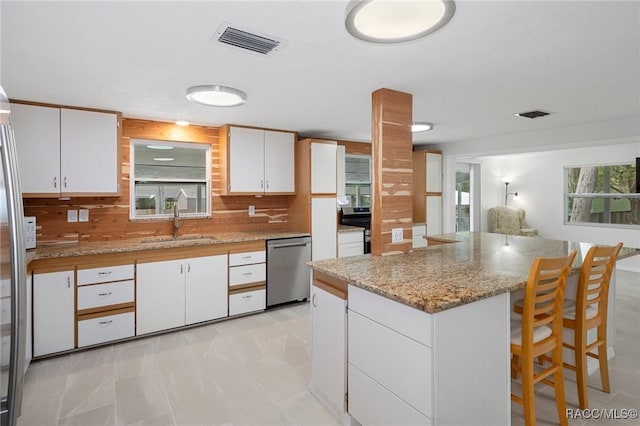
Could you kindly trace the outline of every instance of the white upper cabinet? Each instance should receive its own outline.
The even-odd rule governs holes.
[[[426,192],[442,192],[442,154],[436,153],[427,152],[425,156],[426,158]]]
[[[337,145],[334,143],[330,144],[326,143],[315,142],[311,144],[311,195],[322,194],[336,194],[337,184]]]
[[[228,183],[221,188],[222,195],[247,194],[295,194],[295,134],[290,132],[272,131],[252,128],[230,127],[222,139],[223,150],[227,152],[228,157],[226,178]]]
[[[118,169],[119,165],[117,129],[118,123],[117,114],[81,110],[61,109],[60,133],[61,137],[61,176],[63,180],[61,192],[68,193],[117,193],[119,189]]]
[[[265,131],[264,134],[264,174],[266,183],[265,188],[265,192],[284,193],[291,193],[295,192],[295,169],[294,134],[285,132]]]
[[[27,197],[57,197],[63,195],[70,196],[119,195],[119,166],[118,115],[113,113],[19,104],[12,104],[12,121],[17,147],[23,195]]]

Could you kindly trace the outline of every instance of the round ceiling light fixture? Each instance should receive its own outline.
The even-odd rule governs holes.
[[[421,132],[428,131],[429,131],[433,129],[433,124],[428,122],[414,122],[411,127],[412,134],[413,133]]]
[[[245,104],[247,97],[246,93],[234,88],[220,85],[201,85],[188,88],[186,97],[190,101],[209,106],[226,107],[231,107]]]
[[[451,0],[413,0],[409,1],[379,0],[359,0],[350,2],[347,7],[345,22],[347,31],[356,38],[373,43],[399,43],[417,39],[434,32],[445,25],[451,18],[455,11],[455,3]]]

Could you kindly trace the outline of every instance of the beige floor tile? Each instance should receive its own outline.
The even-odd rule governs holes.
[[[170,413],[170,408],[161,378],[158,373],[151,373],[135,377],[118,380],[115,383],[116,424],[121,425],[129,425],[146,420],[156,418]]]
[[[57,425],[64,426],[115,426],[115,408],[113,404],[101,407],[100,407],[87,411],[61,418]]]

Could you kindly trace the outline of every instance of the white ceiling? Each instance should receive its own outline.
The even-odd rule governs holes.
[[[542,132],[550,139],[556,130],[585,127],[583,138],[592,138],[593,123],[639,122],[640,114],[640,1],[581,1],[457,1],[455,14],[447,26],[419,41],[396,45],[374,45],[352,38],[344,28],[346,1],[205,1],[14,2],[3,0],[0,7],[2,32],[0,81],[9,98],[122,111],[124,116],[162,120],[187,119],[197,124],[216,125],[231,123],[299,131],[300,135],[369,141],[371,133],[371,92],[384,87],[413,94],[414,120],[434,122],[435,130],[414,136],[414,143],[463,143]],[[208,42],[222,22],[286,40],[288,45],[268,59]],[[239,88],[249,95],[244,106],[224,109],[191,104],[184,96],[189,85],[220,84]],[[512,113],[542,108],[555,114],[534,120],[515,117]]]

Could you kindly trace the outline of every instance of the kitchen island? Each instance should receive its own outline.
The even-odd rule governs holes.
[[[389,256],[365,256],[310,262],[314,275],[314,305],[312,309],[312,373],[311,390],[336,413],[343,413],[345,421],[354,419],[363,424],[510,424],[510,372],[509,367],[510,293],[524,287],[533,258],[564,256],[574,249],[579,251],[571,271],[575,278],[590,244],[483,233],[457,233],[437,236],[440,244],[418,249],[406,254]],[[333,335],[322,320],[327,317],[322,308],[328,306],[326,294],[343,295],[348,311],[343,323],[333,325]],[[341,328],[346,334],[342,351],[344,356],[332,365],[338,371],[329,371],[324,359],[331,358],[330,347],[321,347],[327,335],[334,336]],[[637,249],[623,248],[620,258],[638,254]],[[342,387],[348,396],[344,404],[334,395]],[[319,352],[324,356],[313,356]]]

